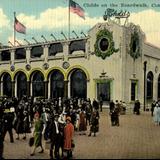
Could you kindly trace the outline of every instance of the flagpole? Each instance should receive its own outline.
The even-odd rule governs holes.
[[[70,39],[70,0],[68,0],[68,6],[69,4],[68,9],[68,39]]]
[[[16,35],[15,26],[15,22],[16,12],[14,12],[14,26],[13,24],[14,32],[14,45],[15,47]]]

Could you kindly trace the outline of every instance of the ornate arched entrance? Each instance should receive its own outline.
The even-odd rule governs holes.
[[[71,91],[70,89],[71,93],[71,97],[86,98],[87,98],[87,79],[86,75],[83,70],[79,69],[74,69],[71,73],[70,80],[71,84],[70,82]]]
[[[55,98],[64,97],[64,75],[60,72],[62,71],[56,70],[55,70],[51,72],[50,77],[50,92],[51,98]]]
[[[16,75],[15,81],[16,79],[17,91],[17,96],[18,98],[22,98],[24,96],[22,95],[27,95],[27,78],[25,74],[26,73],[24,73],[20,71],[20,73],[19,71]]]
[[[35,97],[44,97],[45,95],[45,89],[44,82],[44,78],[43,74],[39,71],[34,71],[31,76],[32,88],[32,96]]]

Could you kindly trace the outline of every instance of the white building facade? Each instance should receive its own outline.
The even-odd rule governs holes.
[[[131,23],[126,25],[120,25],[111,20],[104,23],[98,23],[88,31],[88,35],[81,38],[66,40],[52,41],[8,48],[4,48],[0,49],[0,77],[1,81],[0,86],[0,95],[10,97],[15,96],[20,98],[24,95],[47,98],[68,97],[90,98],[92,100],[95,98],[99,100],[101,96],[104,101],[117,100],[121,100],[127,103],[133,102],[137,99],[139,99],[141,103],[150,103],[153,99],[156,100],[160,97],[160,48],[154,46],[145,42],[145,35],[139,26],[137,26]]]

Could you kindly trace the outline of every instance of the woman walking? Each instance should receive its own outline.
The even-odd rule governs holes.
[[[87,130],[86,121],[86,115],[84,111],[85,110],[82,110],[79,115],[80,119],[79,120],[79,127],[80,135],[85,135],[86,134],[85,131]]]
[[[34,135],[34,148],[31,154],[32,157],[33,155],[34,157],[36,148],[38,148],[40,146],[41,147],[41,151],[38,153],[43,153],[44,151],[43,147],[42,146],[42,137],[43,125],[43,121],[41,120],[38,112],[36,112],[34,117],[35,119],[35,128],[33,133]]]
[[[67,153],[67,158],[73,157],[72,156],[72,144],[74,131],[74,127],[71,122],[71,117],[67,117],[66,120],[66,126],[64,128],[64,151],[68,152]]]

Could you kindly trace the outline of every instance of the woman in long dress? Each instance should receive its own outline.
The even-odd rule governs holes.
[[[74,127],[71,122],[71,117],[67,117],[66,120],[66,126],[64,128],[64,151],[68,152],[67,153],[67,157],[68,159],[72,157],[72,144],[74,133]]]
[[[79,120],[79,127],[80,135],[85,135],[86,134],[85,131],[87,130],[86,121],[86,115],[84,111],[85,110],[82,110],[79,115],[80,119]]]
[[[35,127],[33,135],[34,133],[34,148],[32,154],[31,152],[31,156],[34,156],[36,148],[38,148],[40,146],[41,147],[41,151],[38,153],[43,153],[44,150],[42,146],[42,136],[43,126],[43,122],[40,118],[39,113],[37,112],[34,117],[35,119]]]
[[[158,125],[159,123],[158,110],[159,106],[158,108],[158,104],[157,103],[155,108],[154,106],[153,119],[155,124]]]

